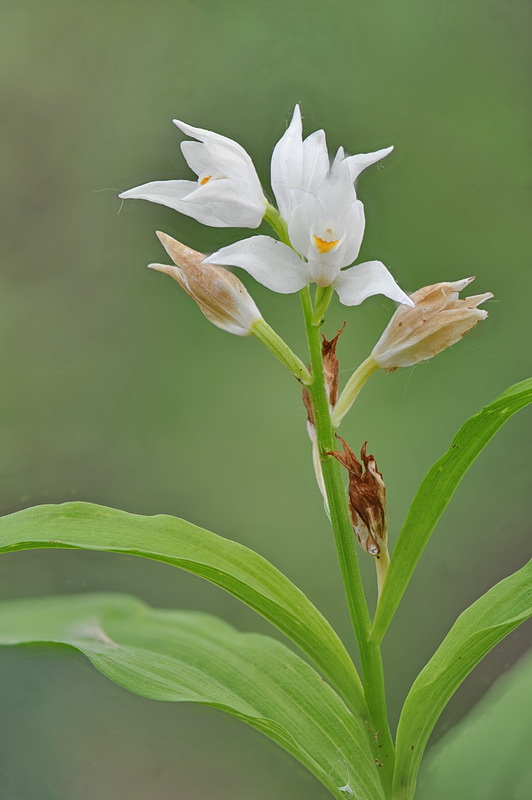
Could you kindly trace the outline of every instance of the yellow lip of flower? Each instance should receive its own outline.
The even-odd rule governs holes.
[[[327,241],[313,234],[312,238],[315,246],[318,253],[323,254],[327,253],[334,249],[339,243],[340,239],[329,241]]]
[[[212,175],[209,175],[204,177],[198,183],[202,186],[209,182],[212,178]]]

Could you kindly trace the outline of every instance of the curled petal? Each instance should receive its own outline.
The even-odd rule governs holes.
[[[311,281],[308,265],[288,246],[268,236],[259,235],[235,243],[221,249],[205,259],[206,263],[235,266],[243,268],[259,282],[273,291],[284,294],[298,291]]]
[[[342,303],[349,306],[358,305],[371,295],[382,294],[397,302],[410,306],[415,305],[412,301],[400,288],[384,264],[378,261],[369,261],[355,266],[340,273],[332,284],[337,292]]]
[[[360,154],[346,157],[345,162],[348,167],[351,179],[354,182],[362,172],[368,167],[376,163],[393,151],[393,146],[370,153]]]
[[[174,119],[173,123],[186,135],[196,139],[206,145],[219,148],[218,152],[223,153],[226,157],[230,154],[235,161],[242,167],[250,168],[255,174],[255,170],[251,158],[242,146],[233,140],[220,134],[216,133],[189,125],[179,120]]]

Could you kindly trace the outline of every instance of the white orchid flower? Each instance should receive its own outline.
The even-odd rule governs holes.
[[[183,133],[199,141],[185,141],[181,143],[182,152],[189,166],[198,176],[196,181],[182,180],[152,181],[121,193],[118,197],[142,199],[161,204],[194,218],[199,222],[214,227],[258,227],[263,219],[268,204],[250,156],[239,144],[228,138],[210,131],[188,125],[178,120],[172,120]]]
[[[272,162],[272,183],[281,213],[286,219],[291,247],[268,236],[256,236],[222,248],[206,259],[208,263],[241,267],[269,289],[279,293],[293,293],[313,282],[322,287],[331,286],[336,290],[342,303],[349,306],[357,305],[371,295],[382,294],[400,303],[413,306],[412,301],[400,288],[382,261],[369,261],[346,269],[358,256],[363,237],[365,222],[363,205],[357,198],[353,181],[364,168],[390,150],[361,156],[347,157],[340,151],[330,166],[323,130],[318,131],[302,141],[300,112],[297,106],[291,124],[274,151]]]
[[[321,130],[315,132],[303,140],[302,135],[302,121],[300,107],[296,104],[292,119],[285,133],[274,148],[271,164],[271,182],[281,215],[288,221],[295,201],[292,191],[296,187],[315,195],[331,171],[326,142],[325,132]],[[353,184],[363,170],[382,159],[393,151],[393,146],[373,152],[346,157],[343,148],[338,149],[332,168],[333,173],[343,162],[347,166]]]

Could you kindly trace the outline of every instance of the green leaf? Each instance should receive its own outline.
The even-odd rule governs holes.
[[[347,651],[330,625],[305,595],[278,570],[254,551],[180,519],[164,515],[145,517],[87,503],[76,503],[57,505],[42,505],[0,518],[0,553],[36,548],[71,548],[123,553],[153,559],[174,565],[208,580],[237,597],[275,625],[305,652],[328,678],[351,708],[367,719],[367,710],[359,677]]]
[[[447,800],[458,793],[469,800],[500,800],[505,797],[514,800],[528,800],[532,795],[532,761],[530,757],[531,725],[530,714],[525,710],[532,708],[532,652],[519,661],[515,667],[497,681],[464,720],[448,732],[442,740],[430,750],[425,764],[421,771],[418,792],[419,800]]]
[[[460,684],[479,661],[500,641],[520,624],[532,615],[532,561],[517,572],[497,584],[460,615],[434,655],[416,679],[407,697],[400,717],[397,734],[397,758],[394,779],[394,800],[411,800],[414,794],[416,778],[422,756],[431,732],[443,709]]]
[[[282,644],[267,636],[240,633],[218,618],[201,613],[152,610],[134,598],[120,595],[98,594],[29,599],[6,602],[0,605],[0,645],[41,642],[66,644],[84,653],[103,674],[128,690],[149,698],[168,701],[190,701],[221,709],[237,717],[270,737],[314,773],[336,798],[351,796],[340,789],[349,785],[353,796],[360,800],[383,800],[383,793],[364,722],[352,714],[342,700],[314,669]]]
[[[405,591],[417,563],[437,523],[463,476],[480,453],[497,431],[512,415],[532,401],[532,379],[527,379],[511,387],[494,401],[468,420],[455,437],[448,452],[433,465],[422,482],[411,506],[395,547],[376,613],[371,639],[381,642]]]

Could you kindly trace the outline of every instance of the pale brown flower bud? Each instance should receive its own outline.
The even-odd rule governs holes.
[[[341,437],[337,437],[343,444],[344,452],[335,451],[328,454],[334,456],[349,472],[349,484],[348,488],[350,517],[357,540],[366,551],[372,555],[377,556],[383,551],[387,554],[386,497],[385,485],[373,455],[366,455],[367,442],[361,447],[361,464],[347,443]]]
[[[252,327],[257,321],[262,320],[259,310],[242,282],[231,272],[217,265],[202,263],[206,256],[188,247],[164,233],[157,231],[157,236],[176,266],[150,264],[149,268],[165,273],[173,277],[196,303],[207,319],[221,329],[240,336],[246,336],[253,333]]]
[[[421,288],[410,296],[415,303],[414,307],[403,305],[399,306],[372,352],[372,358],[379,368],[392,371],[400,367],[410,366],[431,358],[460,340],[464,334],[489,315],[486,311],[476,307],[494,296],[490,292],[461,299],[458,294],[475,279],[471,277],[453,282],[443,282]]]

